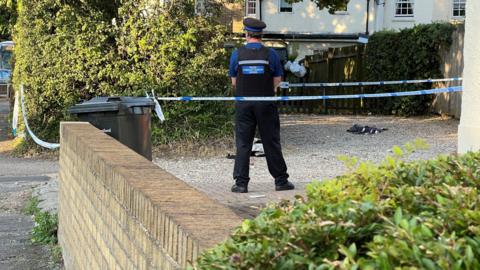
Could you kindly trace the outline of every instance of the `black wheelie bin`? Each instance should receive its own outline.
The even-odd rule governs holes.
[[[88,122],[100,129],[107,134],[111,136],[149,160],[152,160],[151,131],[151,118],[152,110],[155,105],[151,99],[139,97],[96,97],[84,102],[76,105],[70,108],[69,112],[77,116],[82,121]]]

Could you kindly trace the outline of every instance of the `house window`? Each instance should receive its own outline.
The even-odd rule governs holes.
[[[414,12],[413,7],[414,9],[414,0],[396,0],[395,7],[395,16],[404,17],[413,17]]]
[[[292,12],[292,4],[287,2],[286,0],[280,0],[280,12]]]
[[[456,17],[465,17],[466,12],[465,11],[466,0],[453,0],[453,16]]]
[[[256,0],[247,0],[246,3],[246,15],[249,16],[256,16],[256,10],[257,4]]]

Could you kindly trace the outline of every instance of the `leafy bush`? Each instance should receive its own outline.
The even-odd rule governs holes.
[[[366,68],[367,79],[373,81],[401,80],[408,79],[442,78],[442,74],[440,70],[441,62],[440,52],[448,50],[452,42],[452,34],[455,29],[454,25],[447,23],[434,23],[432,24],[419,25],[412,28],[404,29],[398,32],[388,31],[378,32],[370,36],[366,51]],[[384,113],[390,113],[398,115],[417,115],[425,113],[431,105],[432,99],[432,95],[417,96],[384,99],[385,105],[379,112]],[[430,84],[424,84],[420,85],[400,86],[382,86],[379,91],[384,92],[403,91],[420,89],[429,89],[433,86]]]
[[[12,33],[13,27],[15,23],[16,17],[16,1],[14,0],[0,0],[0,41],[6,40],[10,40],[12,37]]]
[[[160,8],[150,10],[148,15],[141,13],[136,1],[132,1],[128,4],[124,4],[119,12],[121,18],[117,43],[122,60],[119,64],[126,74],[120,78],[125,86],[130,86],[132,94],[143,95],[145,90],[155,90],[157,94],[170,96],[195,95],[203,96],[216,95],[230,95],[230,84],[227,75],[228,56],[223,46],[225,39],[225,29],[221,26],[216,24],[212,17],[193,16],[193,7],[194,1],[178,1],[167,10]],[[167,121],[154,131],[157,142],[165,143],[186,138],[195,140],[204,137],[223,136],[232,130],[232,117],[233,111],[226,103],[210,102],[187,103],[169,102],[163,104]],[[212,13],[217,13],[216,6],[210,6]]]
[[[32,231],[32,242],[35,243],[47,244],[56,245],[58,242],[57,232],[58,230],[58,214],[42,211],[39,207],[39,201],[38,197],[32,196],[27,202],[23,210],[24,214],[32,215],[35,223],[35,225]]]
[[[229,89],[227,73],[227,56],[223,46],[225,35],[224,29],[216,23],[215,16],[206,17],[193,15],[194,1],[184,0],[171,5],[159,6],[151,1],[80,1],[22,1],[19,11],[14,38],[16,42],[16,64],[14,72],[14,82],[17,86],[21,83],[25,84],[29,122],[39,137],[49,140],[58,140],[59,120],[69,120],[68,108],[83,99],[104,95],[123,95],[144,96],[146,91],[154,90],[159,95],[173,96],[186,95],[225,95]],[[167,143],[173,140],[195,139],[223,135],[231,128],[231,110],[226,104],[206,103],[164,103],[167,123],[154,125],[154,142]],[[217,10],[212,6],[211,15]]]
[[[426,161],[406,162],[400,157],[424,146],[420,141],[413,144],[407,144],[404,149],[394,147],[394,156],[389,156],[378,166],[368,163],[358,163],[355,158],[344,158],[352,172],[332,180],[313,183],[307,186],[307,200],[299,197],[293,202],[286,201],[266,207],[256,219],[244,221],[227,241],[199,256],[195,269],[476,269],[480,269],[480,197],[477,190],[480,185],[480,153],[469,153],[463,156],[449,155]]]
[[[58,214],[52,214],[48,212],[44,212],[38,211],[35,215],[34,219],[35,223],[35,227],[33,228],[32,235],[32,242],[35,243],[50,244],[54,245],[58,243],[58,239],[57,235],[58,229]]]

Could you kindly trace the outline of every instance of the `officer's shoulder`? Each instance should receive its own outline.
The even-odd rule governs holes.
[[[270,55],[273,55],[274,57],[278,57],[278,54],[274,48],[269,47],[268,50],[269,48]]]
[[[274,48],[270,47],[268,47],[269,51],[275,53],[276,53],[276,50]]]
[[[232,51],[231,56],[232,57],[237,57],[238,53],[238,48],[236,48]]]

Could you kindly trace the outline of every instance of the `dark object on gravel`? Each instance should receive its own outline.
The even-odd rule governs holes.
[[[389,129],[383,128],[379,128],[366,126],[362,126],[357,124],[355,124],[346,131],[355,134],[377,134],[387,130]]]
[[[255,138],[252,146],[252,150],[250,156],[253,157],[265,157],[265,155],[262,142],[260,139]],[[229,159],[235,159],[236,155],[228,154],[227,154],[226,158]]]

